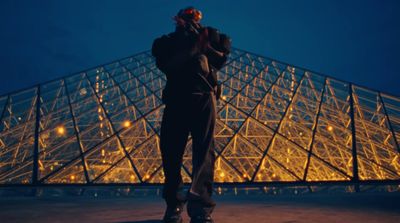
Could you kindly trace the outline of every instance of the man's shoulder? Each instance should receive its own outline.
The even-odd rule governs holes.
[[[163,55],[170,50],[171,45],[175,38],[174,35],[176,35],[172,32],[173,33],[164,34],[154,39],[152,46],[152,52],[153,56],[157,57]]]
[[[154,39],[153,44],[153,46],[157,46],[161,45],[161,46],[165,45],[169,45],[173,43],[177,39],[177,35],[176,32],[171,32],[167,34],[164,34]]]
[[[154,39],[154,42],[159,41],[166,41],[172,38],[173,38],[174,35],[172,31],[171,33],[165,34],[162,35]]]

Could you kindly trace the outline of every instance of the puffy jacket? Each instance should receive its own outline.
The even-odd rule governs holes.
[[[223,67],[226,61],[231,48],[231,40],[227,35],[219,33],[215,28],[209,27],[201,28],[207,30],[208,34],[207,36],[210,48],[204,49],[200,48],[198,43],[200,36],[181,27],[177,27],[177,29],[173,32],[155,39],[152,46],[152,54],[156,60],[156,66],[167,76],[167,83],[163,93],[163,100],[165,104],[165,97],[175,97],[179,95],[183,95],[195,92],[205,92],[215,89],[218,84],[217,77],[217,71]]]

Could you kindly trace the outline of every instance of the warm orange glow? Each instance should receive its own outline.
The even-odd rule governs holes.
[[[197,22],[201,20],[202,18],[202,13],[200,11],[196,10],[194,14],[194,18],[196,22],[197,20]]]
[[[57,133],[60,135],[64,135],[66,131],[65,127],[64,126],[61,126],[57,127]]]
[[[131,125],[130,121],[126,121],[123,123],[124,127],[129,127]]]
[[[400,186],[380,187],[400,175],[400,154],[397,150],[400,140],[397,125],[400,121],[400,97],[378,92],[361,86],[338,80],[288,65],[234,48],[229,61],[220,72],[220,100],[216,106],[213,147],[215,155],[215,165],[212,173],[217,184],[229,186],[227,193],[245,194],[257,186],[267,189],[268,194],[294,194],[297,187],[297,194],[308,193],[304,183],[316,190],[336,191],[336,184],[344,186],[339,191],[354,192],[362,182],[371,182],[382,191],[400,191]],[[10,185],[22,183],[32,184],[32,162],[39,183],[59,185],[66,184],[95,184],[126,185],[115,192],[125,194],[125,190],[132,190],[141,183],[159,185],[167,180],[161,164],[163,157],[160,152],[160,128],[165,106],[159,99],[163,92],[166,82],[165,76],[156,69],[155,60],[147,53],[123,59],[66,77],[50,83],[36,86],[0,97],[0,154],[0,181]],[[191,163],[195,138],[191,134],[182,146],[185,151],[179,171],[186,185],[193,181]],[[243,183],[254,184],[249,188],[243,188]],[[183,116],[176,122],[186,122]],[[189,106],[182,101],[182,108]]]

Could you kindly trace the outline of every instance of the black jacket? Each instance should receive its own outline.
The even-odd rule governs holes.
[[[163,100],[165,104],[164,97],[175,97],[189,94],[195,92],[208,92],[215,89],[218,84],[217,77],[217,70],[221,69],[226,62],[229,53],[231,48],[231,42],[228,36],[224,34],[220,34],[217,30],[211,27],[205,27],[201,30],[207,29],[208,33],[208,41],[211,47],[206,49],[199,48],[199,35],[182,27],[177,27],[175,31],[167,35],[164,35],[154,40],[152,47],[152,54],[156,60],[156,66],[167,76],[167,83],[163,95]]]

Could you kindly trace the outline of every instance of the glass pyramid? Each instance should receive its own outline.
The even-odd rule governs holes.
[[[222,87],[222,96],[218,103],[218,117],[216,127],[216,145],[215,182],[220,183],[285,183],[384,182],[400,180],[400,98],[328,77],[297,67],[238,49],[234,49],[226,66],[219,72],[218,77]],[[144,52],[136,55],[0,97],[0,185],[33,184],[158,184],[164,182],[159,145],[159,129],[164,106],[160,98],[167,79],[156,67],[150,52]],[[189,137],[181,173],[185,182],[191,182],[191,141]]]

